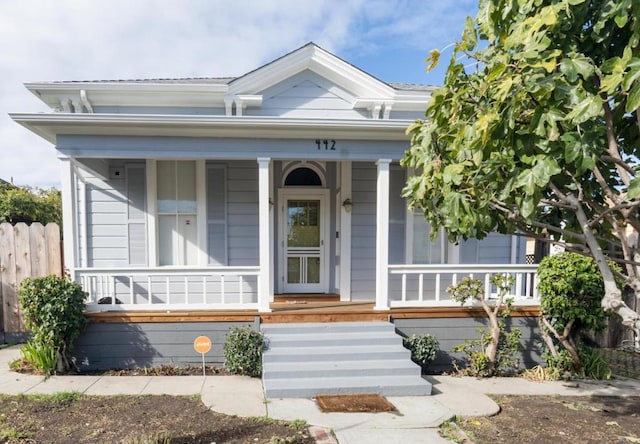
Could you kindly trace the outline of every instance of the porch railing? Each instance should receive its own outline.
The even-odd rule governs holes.
[[[508,296],[513,297],[515,305],[538,305],[539,301],[537,290],[537,265],[524,265],[444,264],[442,265],[389,265],[389,302],[391,307],[450,306],[458,304],[450,298],[446,290],[449,286],[457,283],[467,276],[483,281],[485,285],[485,297],[490,298],[496,297],[496,288],[490,284],[490,276],[500,273],[514,276],[514,283]]]
[[[164,267],[139,269],[105,268],[82,268],[74,270],[76,279],[88,294],[87,309],[91,311],[123,310],[192,309],[258,309],[259,266],[243,267],[171,268]]]

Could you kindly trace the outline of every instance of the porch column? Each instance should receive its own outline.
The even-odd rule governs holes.
[[[390,159],[379,159],[377,162],[377,185],[376,208],[376,303],[374,309],[379,310],[389,310],[388,286],[389,226],[389,198],[390,176]]]
[[[74,168],[72,159],[68,157],[60,157],[61,164],[61,190],[63,231],[64,245],[64,267],[68,270],[71,277],[75,280],[75,269],[77,266],[77,249],[78,243],[77,239],[76,202],[76,193]]]
[[[351,301],[351,206],[345,206],[343,202],[347,201],[352,203],[352,161],[342,161],[340,167],[340,209],[341,207],[340,221],[340,301]]]
[[[259,264],[260,268],[258,292],[258,310],[261,312],[270,312],[271,286],[271,274],[270,241],[271,233],[270,226],[269,181],[270,158],[257,158],[259,175],[258,179],[259,197]]]

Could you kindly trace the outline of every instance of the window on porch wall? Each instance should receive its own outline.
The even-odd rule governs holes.
[[[158,249],[160,265],[198,265],[197,228],[196,161],[157,161],[157,203],[158,225]]]
[[[431,229],[430,225],[426,220],[423,214],[419,211],[414,211],[413,215],[412,264],[442,264],[447,263],[447,253],[446,236],[444,236],[442,230],[440,230],[437,237],[432,240],[430,237]]]

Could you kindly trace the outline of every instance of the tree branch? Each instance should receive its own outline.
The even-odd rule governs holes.
[[[600,96],[602,100],[605,117],[605,127],[608,144],[608,148],[607,150],[612,157],[622,160],[618,147],[617,139],[615,134],[613,116],[609,103],[609,99],[606,93],[602,92]],[[627,173],[625,169],[616,164],[617,171],[623,183],[628,187],[631,180],[631,178]]]

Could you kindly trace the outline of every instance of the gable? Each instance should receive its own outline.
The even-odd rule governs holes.
[[[246,115],[264,116],[324,118],[339,118],[356,119],[367,118],[363,110],[355,110],[354,105],[356,98],[342,87],[310,70],[305,70],[260,92],[263,98],[261,108],[247,109]]]

